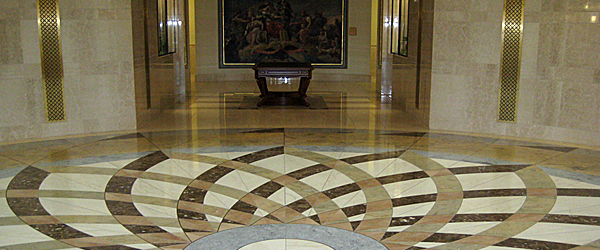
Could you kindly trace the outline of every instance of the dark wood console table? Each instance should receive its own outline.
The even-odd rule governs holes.
[[[309,107],[310,103],[306,99],[306,92],[308,88],[314,67],[309,63],[282,63],[260,62],[253,67],[255,71],[255,77],[261,93],[261,99],[256,106],[272,105],[281,106],[301,105]],[[285,92],[269,91],[266,82],[266,77],[270,77],[279,78],[283,77],[288,78],[300,78],[300,85],[298,91]]]

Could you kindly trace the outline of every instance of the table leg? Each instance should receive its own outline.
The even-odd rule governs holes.
[[[259,77],[255,80],[257,80],[257,82],[259,89],[261,93],[260,97],[265,97],[267,95],[268,91],[267,85],[266,82],[266,78],[264,77]]]
[[[301,77],[300,85],[298,90],[302,98],[304,98],[306,97],[306,93],[310,82],[310,79],[306,77]]]

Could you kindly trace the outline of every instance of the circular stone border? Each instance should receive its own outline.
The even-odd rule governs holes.
[[[367,236],[357,233],[341,229],[323,226],[299,224],[267,224],[237,228],[215,233],[199,239],[187,246],[184,250],[211,250],[215,249],[230,250],[235,250],[252,243],[276,239],[296,239],[317,242],[338,250],[361,250],[365,249],[374,250],[388,250],[385,246],[379,242]]]

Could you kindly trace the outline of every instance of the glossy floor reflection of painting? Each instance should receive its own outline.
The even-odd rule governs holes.
[[[228,90],[213,85],[216,95],[197,95],[187,107],[163,111],[140,130],[129,133],[78,136],[0,146],[0,249],[337,249],[600,249],[600,148],[427,130],[408,115],[380,104],[371,97],[331,89],[311,95],[321,95],[328,109],[288,108],[241,109],[237,106],[246,94],[256,93],[251,87]]]

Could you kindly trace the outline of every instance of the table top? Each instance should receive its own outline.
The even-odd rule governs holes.
[[[254,65],[253,69],[255,70],[262,69],[260,70],[271,69],[276,69],[280,70],[285,69],[289,69],[291,70],[296,69],[311,70],[315,68],[310,64],[312,63],[292,62],[259,62]]]

